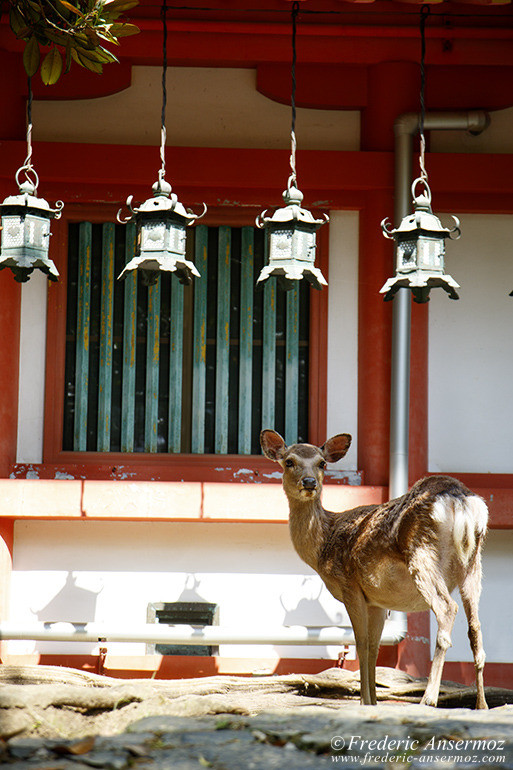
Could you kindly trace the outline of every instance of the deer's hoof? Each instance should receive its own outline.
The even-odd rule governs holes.
[[[420,702],[420,705],[427,706],[429,706],[435,708],[437,707],[437,700],[433,700],[431,697],[424,695]]]

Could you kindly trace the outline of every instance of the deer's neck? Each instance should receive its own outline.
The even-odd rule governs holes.
[[[299,556],[316,571],[318,570],[320,555],[329,534],[331,522],[330,515],[322,506],[319,498],[309,501],[299,501],[289,498],[289,526],[292,542]]]

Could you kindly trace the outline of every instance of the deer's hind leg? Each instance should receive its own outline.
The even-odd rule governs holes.
[[[482,574],[481,563],[481,542],[478,541],[475,552],[466,570],[463,580],[459,583],[459,588],[468,623],[468,634],[475,663],[477,696],[476,709],[488,709],[485,696],[483,672],[485,660],[485,654],[482,639],[481,627],[478,615],[478,606],[481,589],[481,578]]]
[[[376,691],[376,665],[380,644],[381,638],[386,616],[386,610],[380,607],[368,606],[367,610],[368,624],[368,656],[367,660],[370,700],[373,705],[377,704]]]
[[[410,562],[409,568],[417,588],[425,601],[435,614],[438,626],[436,641],[436,646],[426,689],[420,704],[436,706],[437,704],[446,651],[451,645],[451,634],[458,608],[456,603],[451,597],[435,555],[426,547],[417,552]]]

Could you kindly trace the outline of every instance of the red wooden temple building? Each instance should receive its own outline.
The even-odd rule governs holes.
[[[33,160],[45,200],[65,202],[61,219],[53,221],[50,252],[61,278],[51,285],[41,273],[20,285],[8,270],[0,272],[0,532],[3,538],[0,621],[14,624],[100,623],[138,626],[147,622],[192,623],[194,619],[238,628],[295,625],[326,627],[348,624],[345,612],[292,550],[287,531],[287,509],[276,468],[259,453],[258,434],[266,426],[315,444],[340,431],[353,434],[352,451],[328,473],[324,504],[333,511],[389,498],[391,414],[397,394],[391,384],[394,302],[384,302],[379,290],[393,273],[393,246],[382,236],[380,221],[394,216],[400,136],[408,135],[412,151],[407,159],[416,176],[420,77],[419,5],[414,3],[303,0],[297,20],[297,170],[305,206],[331,219],[318,233],[317,262],[329,284],[319,292],[302,284],[293,292],[251,290],[263,262],[263,235],[253,224],[259,212],[279,206],[290,170],[291,4],[288,0],[167,0],[167,177],[182,203],[199,213],[204,201],[209,212],[190,232],[188,249],[202,276],[187,288],[164,276],[156,295],[142,284],[117,282],[130,248],[130,229],[115,221],[129,194],[138,202],[148,198],[159,167],[162,54],[161,5],[143,0],[130,14],[141,34],[121,40],[119,60],[97,75],[75,66],[52,87],[33,77]],[[485,551],[481,615],[487,659],[485,683],[513,687],[512,608],[502,600],[513,588],[513,463],[510,445],[513,426],[513,257],[513,11],[510,3],[432,3],[425,33],[426,160],[435,211],[442,219],[453,213],[461,220],[461,239],[447,244],[447,270],[461,286],[457,303],[435,288],[428,304],[411,304],[408,480],[439,472],[455,475],[486,498],[492,516]],[[132,644],[21,640],[2,641],[2,662],[66,664],[122,676],[319,671],[338,661],[337,646],[222,645],[191,650]],[[16,193],[14,176],[25,156],[27,88],[21,49],[4,18],[0,23],[1,90],[0,139],[0,195]],[[410,615],[405,640],[382,648],[380,662],[423,675],[427,671],[435,635],[428,614]],[[444,677],[471,683],[473,665],[463,617],[458,616]],[[358,666],[350,648],[343,665]]]

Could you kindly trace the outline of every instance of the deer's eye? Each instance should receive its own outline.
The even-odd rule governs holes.
[[[294,467],[294,463],[292,459],[287,459],[285,462],[285,466],[290,468]]]
[[[319,463],[319,467],[324,470],[327,466],[327,463],[323,460]]]

